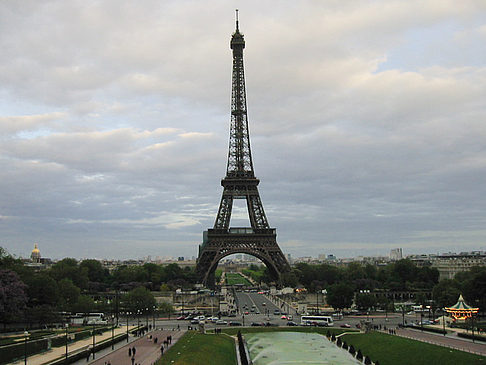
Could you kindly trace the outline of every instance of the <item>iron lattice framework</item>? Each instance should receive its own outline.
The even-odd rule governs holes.
[[[280,275],[290,269],[289,265],[276,241],[276,230],[270,227],[264,211],[258,190],[259,179],[254,174],[250,143],[247,113],[246,92],[243,59],[243,51],[245,44],[243,34],[240,33],[237,18],[236,23],[236,30],[231,39],[230,46],[233,52],[232,90],[231,99],[231,114],[229,148],[226,176],[221,182],[224,189],[214,227],[205,232],[203,242],[200,246],[196,270],[200,281],[207,286],[214,286],[214,272],[219,261],[226,256],[236,253],[244,253],[252,255],[263,261],[277,282],[280,282]],[[246,199],[251,228],[230,228],[231,213],[234,199]]]

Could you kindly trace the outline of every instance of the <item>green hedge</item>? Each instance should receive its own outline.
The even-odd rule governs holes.
[[[110,339],[104,342],[95,345],[95,350],[96,352],[111,346],[112,342],[114,343],[114,344],[123,340],[126,340],[126,333],[119,335],[115,337],[113,341]],[[89,350],[85,350],[77,353],[68,357],[68,363],[72,363],[77,361],[81,359],[85,359],[87,357]],[[60,365],[65,364],[65,359],[64,357],[50,363],[50,365]]]
[[[48,346],[48,339],[40,339],[42,340],[27,341],[27,346],[23,341],[13,345],[11,345],[0,347],[0,364],[7,364],[13,362],[14,359],[18,359],[23,358],[26,350],[27,356],[33,355],[42,351],[46,351]]]
[[[440,329],[432,327],[426,327],[414,326],[410,325],[408,326],[404,326],[407,328],[411,328],[417,330],[422,330],[428,332],[436,333],[441,334],[446,334],[448,333],[447,330],[445,331],[442,329]]]
[[[457,333],[457,336],[460,337],[469,339],[473,339],[473,338],[472,334],[468,333],[459,333],[461,332]],[[474,340],[477,340],[482,342],[486,342],[486,336],[479,335],[475,334],[474,336]]]

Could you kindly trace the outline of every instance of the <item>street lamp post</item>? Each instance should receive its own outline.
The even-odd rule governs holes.
[[[420,314],[420,319],[421,331],[423,331],[423,312],[422,310]],[[423,306],[422,305],[422,309],[423,311]]]
[[[155,314],[156,306],[153,306],[153,325],[152,327],[154,331],[155,329]]]
[[[146,328],[148,332],[148,322],[149,308],[146,308]]]
[[[116,316],[112,315],[112,338],[111,349],[114,350],[114,321],[115,317]]]
[[[93,321],[93,344],[92,349],[93,359],[95,359],[95,329],[96,327],[95,323],[96,323],[94,319]]]
[[[472,339],[473,343],[475,342],[474,333],[474,315],[475,314],[471,313],[471,325],[472,335]]]
[[[65,325],[65,363],[68,364],[68,329],[69,325],[67,322]]]
[[[27,341],[29,334],[29,332],[25,331],[24,332],[24,364],[27,365]]]
[[[128,344],[129,338],[129,315],[131,314],[130,312],[126,312],[126,320],[127,325],[126,329],[127,333],[126,341]]]
[[[445,312],[443,308],[443,314],[442,318],[443,326],[443,333],[444,337],[446,335],[445,324]]]
[[[405,306],[403,303],[402,308],[402,324],[404,328],[405,325],[405,318],[404,320],[405,312]]]

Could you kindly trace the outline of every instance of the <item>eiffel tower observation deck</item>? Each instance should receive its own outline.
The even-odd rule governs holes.
[[[245,79],[244,74],[243,51],[245,44],[244,36],[239,29],[238,11],[236,11],[236,29],[232,36],[230,44],[233,56],[231,106],[231,113],[229,147],[226,176],[221,182],[223,193],[214,226],[203,233],[203,242],[199,247],[199,253],[196,270],[200,282],[209,287],[214,286],[214,272],[220,260],[229,255],[237,253],[245,253],[259,258],[266,266],[277,284],[281,282],[281,274],[290,270],[289,265],[277,243],[275,228],[270,228],[258,191],[259,180],[255,176],[253,167],[248,124]],[[247,204],[249,219],[251,227],[230,227],[230,223],[234,199],[245,199]]]

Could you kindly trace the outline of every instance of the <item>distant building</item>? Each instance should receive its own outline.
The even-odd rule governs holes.
[[[396,249],[391,249],[389,257],[390,257],[390,260],[395,261],[403,259],[402,248],[394,248]]]
[[[41,256],[40,251],[38,248],[38,246],[36,242],[34,245],[34,248],[31,253],[31,261],[34,263],[41,263]]]
[[[435,268],[439,271],[440,276],[440,280],[445,279],[452,279],[457,273],[466,271],[470,270],[473,266],[486,266],[486,253],[479,251],[472,252],[463,252],[459,254],[445,254],[438,256],[433,257],[431,261],[432,265],[431,266]]]

